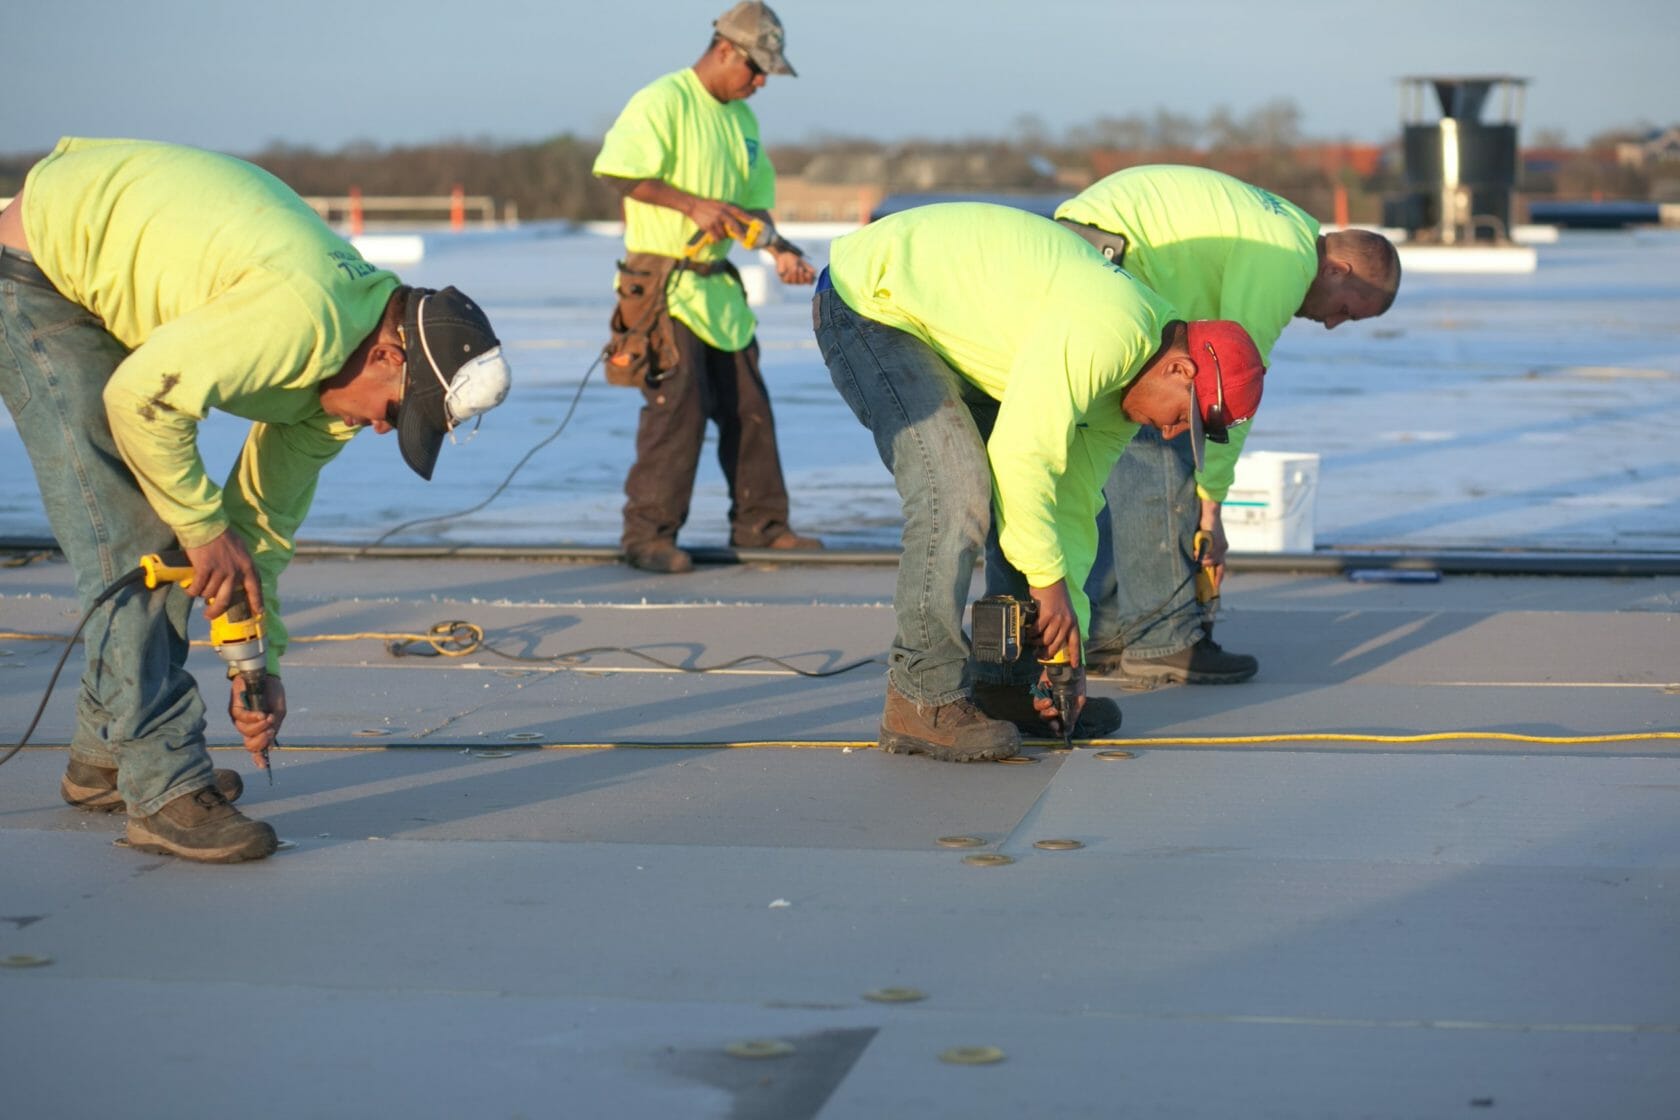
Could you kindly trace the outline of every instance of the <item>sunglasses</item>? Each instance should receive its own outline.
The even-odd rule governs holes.
[[[764,77],[768,72],[754,61],[747,49],[739,44],[731,43],[740,54],[753,77]]]
[[[1227,414],[1223,398],[1222,372],[1217,352],[1211,343],[1204,343],[1204,348],[1212,360],[1215,371],[1216,400],[1210,403],[1202,414],[1202,422],[1205,439],[1222,444],[1228,443],[1229,438]],[[1194,391],[1192,386],[1192,407],[1197,407]]]

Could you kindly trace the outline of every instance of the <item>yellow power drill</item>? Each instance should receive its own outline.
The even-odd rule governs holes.
[[[1197,601],[1203,608],[1205,633],[1211,638],[1215,605],[1220,593],[1220,581],[1215,569],[1202,565],[1203,561],[1212,543],[1212,534],[1207,530],[1198,529],[1192,537],[1192,558],[1197,567],[1195,579],[1195,592]]]
[[[971,646],[976,662],[995,664],[1008,664],[1019,660],[1026,651],[1027,631],[1037,610],[1037,601],[998,594],[977,600],[972,607]],[[1052,656],[1036,658],[1043,668],[1051,690],[1051,698],[1060,716],[1064,746],[1071,750],[1077,686],[1081,670],[1070,662],[1065,650],[1058,650]]]
[[[743,230],[736,227],[732,221],[726,223],[729,235],[746,250],[766,248],[778,252],[790,252],[803,257],[803,251],[784,238],[771,226],[763,220],[754,217]],[[689,260],[695,260],[701,251],[713,244],[718,239],[702,228],[690,238],[684,249],[684,257]]]
[[[240,681],[239,703],[249,712],[268,712],[266,689],[268,677],[262,613],[252,610],[242,584],[236,581],[233,586],[232,602],[223,613],[210,620],[210,640],[215,650],[227,666],[229,677]],[[142,556],[140,566],[145,573],[145,586],[151,590],[172,582],[190,590],[195,573],[186,554],[180,550]],[[266,747],[261,753],[261,767],[269,772],[269,784],[273,784],[273,774]]]

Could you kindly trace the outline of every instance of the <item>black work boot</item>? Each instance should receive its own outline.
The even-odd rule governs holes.
[[[987,717],[966,697],[941,705],[920,706],[903,696],[890,682],[880,730],[879,746],[890,753],[923,754],[940,761],[959,762],[983,761],[1011,757],[1019,751],[1020,733],[1011,723]]]
[[[1118,662],[1122,676],[1151,680],[1168,681],[1190,684],[1222,684],[1246,681],[1256,674],[1259,662],[1253,656],[1226,652],[1210,638],[1204,637],[1190,647],[1161,657],[1144,659],[1122,653]]]
[[[1013,723],[1025,736],[1061,740],[1061,734],[1039,716],[1034,706],[1030,687],[1023,685],[997,684],[977,684],[974,689],[977,706],[988,716]],[[1072,737],[1076,739],[1092,739],[1104,737],[1119,729],[1122,722],[1122,713],[1118,704],[1110,698],[1087,695],[1084,706],[1074,725]]]
[[[690,572],[694,567],[691,555],[668,540],[658,540],[642,544],[625,546],[626,561],[634,568],[664,574],[680,574]]]
[[[129,816],[126,837],[131,847],[144,851],[172,855],[203,862],[230,863],[264,858],[275,851],[279,843],[271,825],[244,817],[214,786],[210,786],[170,800],[148,817]]]
[[[117,789],[117,769],[97,766],[71,757],[61,781],[61,796],[66,803],[78,809],[96,812],[114,812],[126,810],[126,804]],[[244,789],[241,775],[234,770],[217,768],[213,772],[213,784],[230,803],[238,800]]]

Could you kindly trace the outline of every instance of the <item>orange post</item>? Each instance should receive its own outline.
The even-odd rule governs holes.
[[[351,236],[359,236],[363,232],[364,220],[362,201],[362,195],[359,187],[351,186],[349,190],[349,206],[348,223]]]
[[[1346,186],[1338,183],[1334,191],[1334,224],[1345,229],[1349,224],[1349,213],[1348,194]]]
[[[453,231],[461,231],[464,227],[464,189],[459,183],[453,187],[451,194],[450,213],[450,226]]]

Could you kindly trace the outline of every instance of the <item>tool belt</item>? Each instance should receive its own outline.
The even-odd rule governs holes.
[[[681,362],[668,305],[668,288],[676,272],[687,271],[703,277],[725,272],[740,280],[735,268],[728,260],[697,262],[652,253],[630,252],[617,266],[618,299],[610,320],[610,337],[604,349],[604,367],[609,384],[638,388],[657,387]]]

